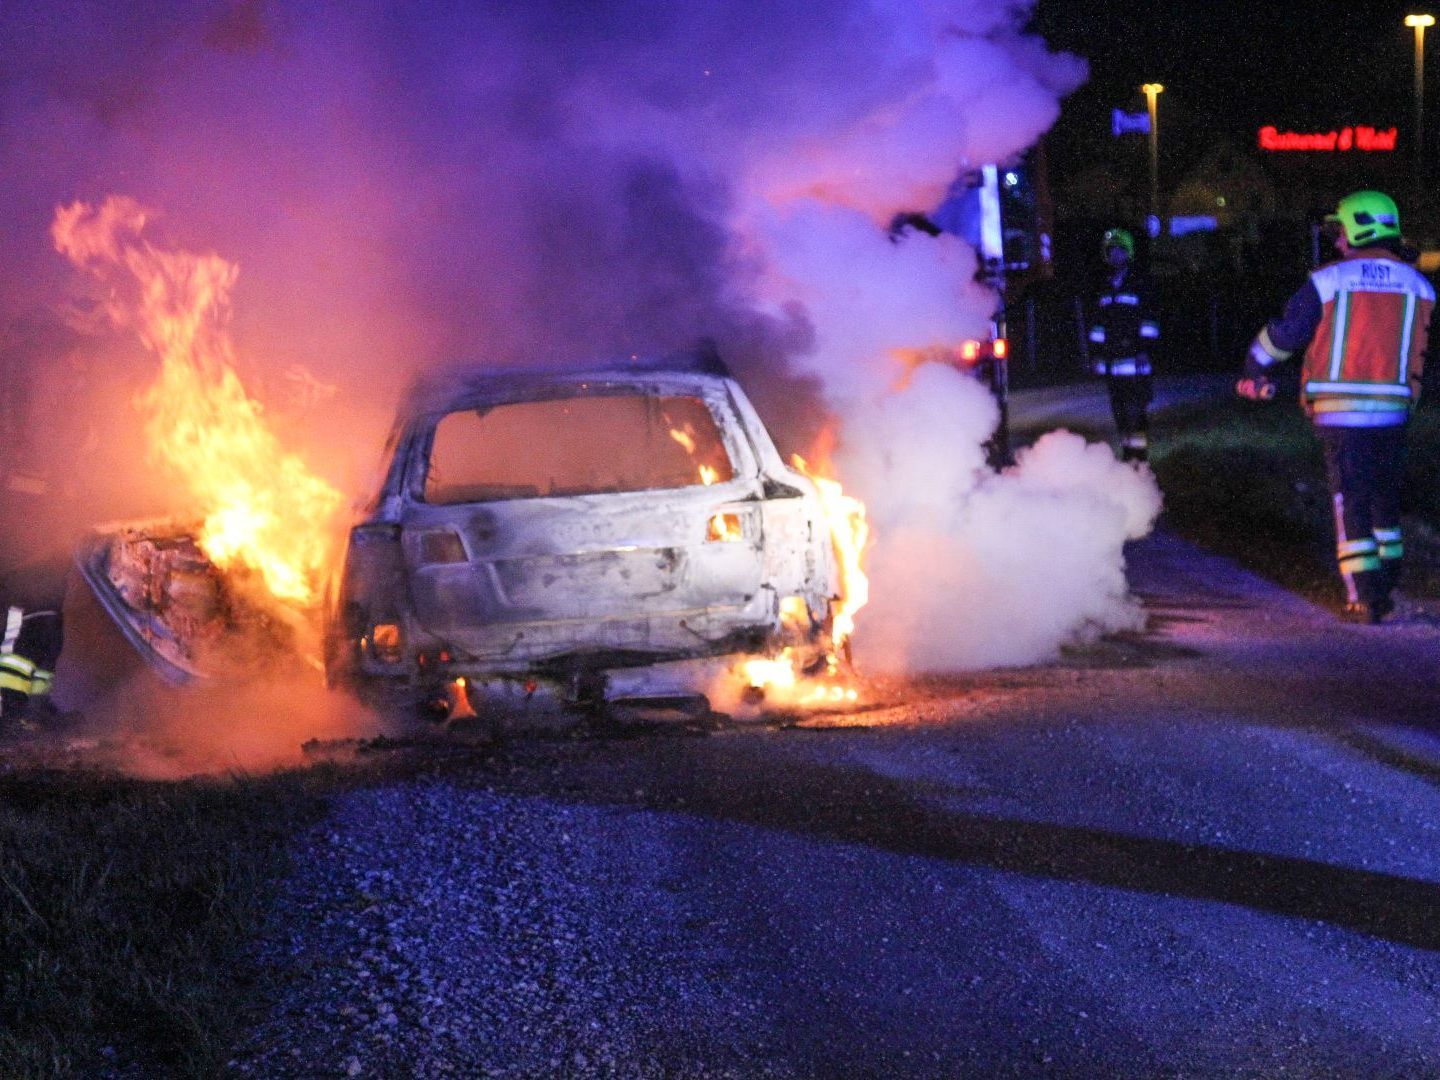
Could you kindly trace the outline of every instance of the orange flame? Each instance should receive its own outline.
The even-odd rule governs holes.
[[[695,456],[698,445],[693,429],[688,424],[683,428],[671,427],[667,430],[670,438],[683,448],[691,458]],[[720,474],[718,469],[710,465],[702,464],[698,466],[698,475],[701,482],[704,486],[711,486],[718,482]]]
[[[739,514],[732,512],[717,512],[708,519],[706,537],[708,541],[717,542],[738,542],[743,541],[744,537],[743,525]]]
[[[302,607],[313,604],[333,551],[332,521],[342,505],[340,492],[311,472],[299,456],[285,450],[265,420],[262,406],[247,394],[234,368],[234,348],[229,335],[230,295],[239,267],[215,255],[161,250],[139,236],[150,214],[130,198],[112,197],[98,208],[79,202],[58,209],[51,231],[58,252],[102,278],[116,269],[127,271],[140,288],[134,308],[112,300],[110,314],[119,325],[133,325],[142,341],[162,361],[158,377],[136,400],[144,414],[151,454],[178,477],[205,517],[197,541],[220,570],[244,568],[258,575],[267,593],[280,601]]]
[[[671,427],[668,431],[669,436],[686,451],[687,455],[694,456],[697,446],[696,440],[691,432],[677,428]]]
[[[766,696],[788,705],[815,707],[852,704],[859,699],[859,693],[839,661],[855,628],[855,616],[868,601],[869,583],[861,565],[870,536],[865,507],[861,501],[844,493],[841,483],[814,470],[798,455],[793,456],[794,466],[816,483],[840,570],[839,597],[832,619],[830,650],[823,658],[823,671],[803,670],[805,659],[794,647],[783,648],[776,657],[751,658],[740,664],[736,672],[746,687],[765,691]],[[780,611],[783,625],[802,630],[810,619],[803,597],[788,597],[781,600]],[[820,454],[828,457],[830,434],[827,430],[817,448]]]
[[[793,661],[793,650],[786,648],[775,658],[756,658],[745,661],[742,665],[742,670],[749,686],[761,688],[780,690],[789,690],[795,687],[799,679]]]
[[[805,676],[799,669],[799,660],[794,649],[786,647],[774,658],[751,658],[739,664],[739,674],[745,686],[764,691],[767,697],[785,704],[809,707],[855,703],[859,698],[859,690],[841,675],[838,661],[833,654],[827,658],[827,668],[821,675]]]
[[[794,466],[814,482],[819,492],[839,564],[840,576],[840,602],[834,617],[833,631],[836,649],[842,648],[854,632],[856,614],[869,601],[869,580],[862,567],[862,560],[870,535],[865,506],[860,500],[843,492],[842,485],[835,479],[822,476],[810,468],[802,457],[797,454],[792,457]]]

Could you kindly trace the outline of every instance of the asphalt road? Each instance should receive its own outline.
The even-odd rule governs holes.
[[[1082,650],[1049,667],[879,688],[867,709],[794,728],[761,727],[700,737],[653,731],[622,738],[517,741],[465,769],[349,796],[307,842],[263,955],[268,973],[255,1000],[268,1003],[237,1066],[251,1075],[762,1076],[1440,1076],[1440,620],[1413,608],[1393,626],[1356,627],[1163,535],[1132,548],[1131,577],[1151,612],[1148,633]]]

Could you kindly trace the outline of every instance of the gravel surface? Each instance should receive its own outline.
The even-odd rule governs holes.
[[[253,1076],[557,1076],[786,1075],[758,1066],[746,1050],[764,1030],[756,1001],[716,940],[693,935],[694,912],[670,880],[665,821],[639,822],[633,813],[430,783],[412,783],[346,796],[324,828],[307,837],[296,861],[302,868],[283,899],[260,960],[288,976],[282,993],[235,1061],[238,1072]]]

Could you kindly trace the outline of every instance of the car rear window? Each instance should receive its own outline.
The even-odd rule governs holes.
[[[667,396],[627,393],[520,402],[450,413],[439,421],[434,436],[425,486],[425,501],[442,504],[669,489],[723,482],[733,478],[733,467],[714,418],[704,400],[691,396]]]

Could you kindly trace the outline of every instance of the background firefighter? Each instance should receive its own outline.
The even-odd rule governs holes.
[[[0,611],[3,615],[3,634],[0,638],[0,729],[17,724],[30,729],[48,720],[54,712],[49,697],[63,641],[63,607],[70,566],[68,557],[31,564],[0,574]]]
[[[1340,228],[1335,244],[1342,258],[1319,268],[1288,302],[1281,317],[1266,324],[1250,347],[1238,393],[1253,400],[1272,397],[1275,389],[1267,376],[1271,367],[1303,348],[1302,400],[1322,443],[1333,500],[1339,570],[1345,585],[1347,619],[1377,623],[1394,608],[1391,594],[1398,582],[1403,550],[1400,517],[1400,493],[1408,418],[1417,401],[1435,306],[1435,292],[1430,282],[1404,258],[1398,210],[1393,200],[1378,191],[1361,191],[1343,198],[1327,222]]]
[[[1133,235],[1124,229],[1108,229],[1101,242],[1106,266],[1099,287],[1092,298],[1088,338],[1093,371],[1106,378],[1123,461],[1145,461],[1148,454],[1148,408],[1152,398],[1152,371],[1150,351],[1160,337],[1149,282],[1133,266],[1135,247]]]
[[[73,521],[77,499],[68,496],[64,469],[85,458],[85,448],[74,439],[67,405],[79,400],[86,372],[78,366],[77,335],[64,319],[44,305],[32,307],[0,329],[0,507],[0,734],[19,726],[29,729],[51,716],[50,695],[62,642],[62,610],[71,562],[68,542],[76,531]]]

